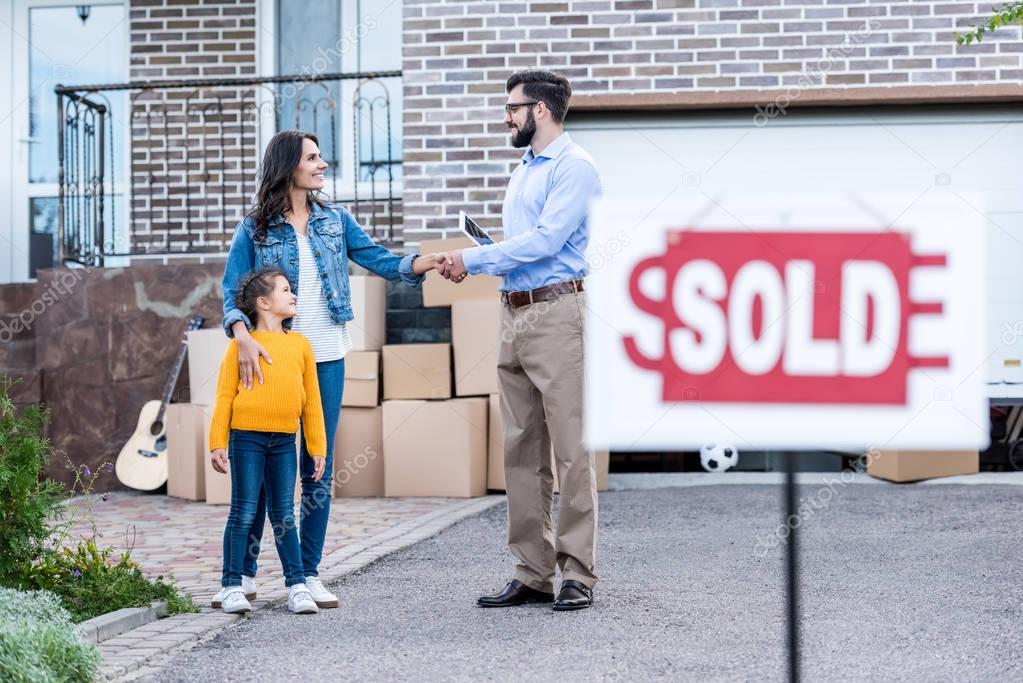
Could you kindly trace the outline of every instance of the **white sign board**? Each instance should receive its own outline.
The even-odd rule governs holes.
[[[990,435],[986,397],[985,234],[982,216],[961,198],[934,190],[924,195],[708,195],[697,192],[676,196],[655,208],[607,200],[592,211],[587,302],[585,432],[589,447],[622,450],[676,450],[717,442],[758,449],[973,449],[986,447]]]

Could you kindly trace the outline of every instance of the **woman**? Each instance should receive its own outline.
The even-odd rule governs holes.
[[[318,482],[314,477],[314,463],[303,441],[300,458],[301,494],[300,529],[301,558],[307,586],[319,608],[338,607],[337,597],[325,589],[317,576],[329,517],[331,494],[333,447],[341,407],[344,372],[344,355],[353,347],[346,324],[354,319],[349,301],[348,259],[387,279],[400,280],[412,287],[418,286],[424,274],[435,267],[438,256],[398,256],[375,244],[349,213],[341,207],[324,203],[320,198],[327,164],[321,157],[315,135],[291,129],[277,133],[267,145],[261,168],[255,209],[238,225],[230,250],[223,280],[225,332],[237,341],[240,382],[250,390],[254,377],[262,384],[258,360],[261,355],[270,364],[273,359],[250,333],[255,323],[234,304],[240,279],[255,268],[278,267],[285,273],[298,300],[298,310],[289,327],[308,337],[314,350],[327,442],[325,474]],[[255,598],[256,561],[265,518],[265,500],[261,494],[242,573],[243,590],[250,600]]]

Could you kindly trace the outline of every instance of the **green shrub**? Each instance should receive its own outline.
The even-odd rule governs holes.
[[[0,377],[0,585],[17,585],[27,566],[40,556],[47,540],[54,532],[53,522],[60,516],[63,487],[44,477],[44,469],[54,451],[49,443],[42,435],[46,420],[46,411],[38,406],[28,407],[18,416],[8,393],[12,382],[8,377]]]
[[[93,472],[85,465],[76,468],[68,459],[67,465],[75,480],[68,489],[45,477],[45,468],[56,452],[43,435],[48,413],[35,405],[17,413],[8,394],[13,381],[0,375],[0,586],[49,591],[59,597],[74,621],[83,621],[120,608],[148,606],[154,600],[165,600],[171,613],[198,611],[190,598],[181,595],[170,581],[148,579],[127,552],[114,562],[112,548],[99,548],[95,541],[97,535],[93,513],[94,498],[91,492],[100,477],[114,470],[108,463]],[[80,522],[91,526],[91,537],[73,541],[69,534]],[[80,495],[77,505],[64,507],[63,496]]]
[[[48,683],[52,681],[85,682],[93,680],[98,670],[100,658],[95,647],[81,639],[75,632],[69,615],[56,596],[42,591],[24,592],[0,587],[0,680],[12,683]]]
[[[32,587],[46,590],[58,595],[74,621],[80,622],[111,611],[127,607],[145,607],[155,600],[166,600],[170,614],[198,611],[191,599],[179,593],[173,583],[164,581],[162,577],[152,580],[145,576],[138,565],[124,552],[116,562],[112,560],[113,548],[100,549],[93,540],[83,540],[74,548],[67,547],[46,553],[33,567],[28,580]]]

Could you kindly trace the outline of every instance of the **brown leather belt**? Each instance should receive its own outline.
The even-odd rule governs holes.
[[[557,298],[562,295],[577,292],[583,292],[584,284],[582,279],[568,281],[560,282],[529,291],[503,292],[501,298],[503,302],[514,308],[520,307]]]

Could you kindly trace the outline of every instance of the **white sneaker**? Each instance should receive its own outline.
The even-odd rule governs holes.
[[[323,608],[337,608],[339,603],[337,596],[333,594],[325,588],[319,578],[314,576],[306,576],[305,586],[311,594],[313,599],[318,607]]]
[[[222,611],[229,614],[243,614],[251,611],[251,606],[244,593],[241,587],[234,586],[225,589],[222,598]]]
[[[296,584],[289,587],[288,602],[288,607],[290,611],[296,614],[314,614],[318,613],[319,609],[310,592],[305,584]]]
[[[241,587],[248,601],[254,601],[257,597],[257,592],[254,578],[243,575]],[[228,589],[222,587],[214,596],[211,603],[211,607],[215,609],[221,609],[224,597]]]

